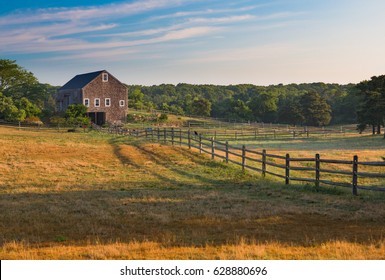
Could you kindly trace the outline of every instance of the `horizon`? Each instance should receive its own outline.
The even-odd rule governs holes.
[[[378,0],[365,1],[319,1],[292,0],[288,1],[254,1],[250,0],[234,1],[171,0],[115,1],[86,0],[78,1],[73,0],[49,2],[41,0],[29,1],[12,1],[0,9],[0,31],[3,38],[0,42],[1,58],[15,60],[17,64],[30,71],[43,83],[62,85],[78,74],[93,72],[99,69],[105,69],[126,84],[147,86],[165,84],[224,85],[251,84],[259,86],[319,83],[347,85],[357,83],[385,73],[385,58],[382,54],[382,47],[385,43],[385,38],[377,35],[385,32],[385,20],[382,15],[385,4]]]

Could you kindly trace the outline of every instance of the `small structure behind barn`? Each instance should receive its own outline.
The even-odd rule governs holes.
[[[90,118],[92,122],[98,125],[102,125],[107,123],[114,124],[126,121],[128,110],[127,104],[128,98],[128,91],[126,86],[108,72],[105,70],[77,75],[58,90],[56,97],[57,106],[59,111],[64,111],[72,104],[84,104],[88,109],[87,114]]]

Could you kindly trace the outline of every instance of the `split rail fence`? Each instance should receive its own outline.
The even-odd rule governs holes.
[[[220,142],[213,137],[208,138],[189,130],[161,128],[132,131],[130,134],[137,137],[145,138],[154,142],[169,143],[173,145],[186,146],[190,149],[195,148],[201,153],[205,153],[210,155],[212,159],[218,158],[223,160],[227,163],[232,163],[239,166],[244,170],[247,169],[259,172],[264,176],[268,174],[283,179],[287,185],[292,181],[314,183],[316,188],[322,184],[350,188],[354,196],[358,194],[358,190],[385,191],[385,161],[379,162],[359,161],[358,156],[353,156],[352,160],[343,160],[327,159],[321,158],[318,153],[313,157],[306,158],[302,157],[291,157],[290,154],[282,155],[278,155],[269,153],[265,150],[259,151],[249,149],[244,145],[241,147],[229,145],[228,141],[224,142]],[[336,181],[335,175],[342,180]]]

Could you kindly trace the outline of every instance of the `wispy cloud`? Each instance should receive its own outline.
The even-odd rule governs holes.
[[[254,19],[256,17],[252,15],[240,15],[238,16],[219,17],[209,18],[195,18],[189,19],[189,22],[192,23],[201,23],[208,24],[206,23],[218,24],[229,23],[242,21]]]
[[[144,0],[130,3],[111,4],[100,6],[69,8],[55,8],[32,10],[22,10],[12,14],[0,18],[0,25],[17,25],[31,23],[38,23],[56,21],[81,21],[93,19],[100,19],[113,16],[116,17],[123,17],[161,8],[173,7],[181,4],[184,1],[178,0]],[[187,2],[192,2],[191,0]]]
[[[232,13],[230,14],[245,12],[251,11],[262,7],[268,6],[270,4],[262,4],[258,5],[254,5],[242,7],[227,9],[208,9],[192,11],[185,11],[159,16],[155,16],[148,19],[154,21],[165,19],[176,18],[190,17],[199,16],[215,15],[220,14],[225,14]]]
[[[49,58],[58,60],[73,59],[85,59],[104,58],[108,59],[140,53],[141,46],[154,45],[159,46],[164,43],[181,41],[192,42],[197,40],[208,41],[214,38],[223,37],[226,32],[233,32],[235,23],[277,20],[295,16],[294,13],[287,12],[273,13],[261,15],[257,13],[258,9],[270,4],[250,5],[250,1],[246,1],[246,5],[237,7],[225,3],[219,8],[202,8],[200,4],[195,11],[181,11],[159,16],[153,16],[159,11],[164,11],[178,7],[185,7],[186,3],[203,2],[202,0],[136,0],[136,1],[98,6],[65,8],[52,8],[32,10],[22,10],[0,17],[0,52],[6,54],[19,54],[50,53]],[[130,22],[130,17],[136,20]],[[140,19],[137,15],[141,15]]]
[[[0,17],[0,51],[6,53],[12,52],[25,53],[82,50],[88,48],[92,49],[107,48],[136,45],[141,43],[146,44],[153,42],[162,42],[168,40],[176,40],[173,38],[186,38],[189,36],[195,36],[202,31],[195,33],[190,31],[194,29],[187,29],[189,32],[184,29],[177,31],[173,28],[163,28],[163,35],[144,40],[129,41],[125,41],[125,38],[116,38],[120,35],[116,33],[113,39],[102,42],[99,40],[87,40],[85,35],[95,34],[95,37],[100,35],[100,31],[111,31],[119,26],[118,21],[119,18],[126,17],[159,9],[174,7],[186,2],[193,2],[193,0],[188,1],[174,0],[145,0],[128,3],[112,4],[101,6],[66,8],[55,8],[32,10],[20,10],[14,13]],[[161,34],[158,32],[150,33],[146,35],[156,35]],[[180,34],[189,34],[187,37]],[[145,34],[137,34],[142,36]]]

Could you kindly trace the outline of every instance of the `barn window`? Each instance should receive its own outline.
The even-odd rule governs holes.
[[[111,105],[111,99],[109,98],[105,98],[105,105],[106,107],[110,107]]]
[[[125,105],[125,101],[124,100],[120,100],[119,103],[120,107],[124,107]]]
[[[84,100],[84,105],[87,107],[89,107],[89,100],[90,99],[86,98]]]
[[[100,99],[99,98],[95,98],[94,102],[94,106],[96,107],[100,107]]]
[[[103,73],[102,76],[102,80],[103,82],[107,82],[108,80],[108,73]]]

